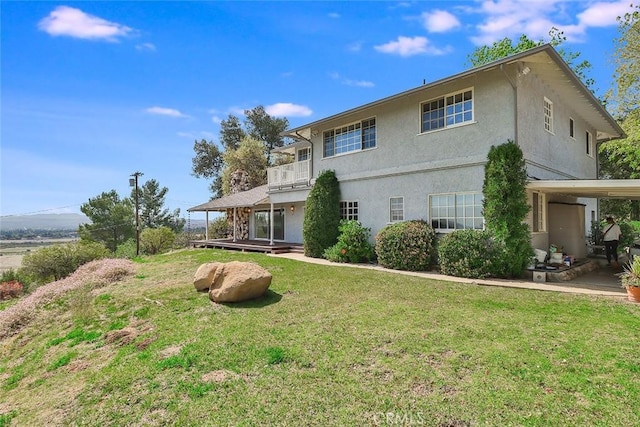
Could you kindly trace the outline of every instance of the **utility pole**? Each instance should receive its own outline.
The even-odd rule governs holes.
[[[143,173],[137,171],[129,176],[135,177],[129,179],[130,186],[135,188],[135,216],[136,238],[136,256],[139,256],[140,252],[140,238],[139,215],[139,204],[138,177],[143,175]]]

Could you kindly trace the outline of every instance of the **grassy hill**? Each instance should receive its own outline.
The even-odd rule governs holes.
[[[310,264],[263,255],[211,250],[186,250],[172,254],[150,257],[134,265],[135,271],[110,284],[88,273],[107,275],[95,267],[58,284],[9,329],[5,321],[0,342],[0,425],[164,426],[239,425],[327,426],[332,425],[420,425],[443,426],[499,425],[640,425],[637,404],[640,400],[640,306],[615,299],[450,283],[372,270]],[[198,265],[211,261],[243,260],[256,262],[273,273],[273,283],[265,298],[240,304],[212,304],[205,293],[196,293],[191,282]]]

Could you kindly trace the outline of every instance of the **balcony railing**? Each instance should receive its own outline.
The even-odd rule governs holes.
[[[287,186],[291,186],[308,184],[310,178],[310,160],[306,160],[269,168],[268,171],[268,182],[269,188],[277,188]]]

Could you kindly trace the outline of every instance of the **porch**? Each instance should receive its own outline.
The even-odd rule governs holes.
[[[304,253],[303,245],[301,243],[277,242],[272,245],[268,241],[262,240],[236,240],[234,243],[233,239],[209,239],[207,240],[193,240],[189,242],[190,246],[197,248],[204,248],[242,251],[243,252],[258,252],[270,254],[295,253]]]

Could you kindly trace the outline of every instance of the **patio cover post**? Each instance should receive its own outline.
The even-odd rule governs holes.
[[[270,245],[274,245],[274,240],[273,235],[274,237],[274,204],[270,202],[270,222],[269,220],[270,228]]]
[[[209,240],[208,226],[209,222],[209,212],[207,209],[205,212],[205,240]]]
[[[236,212],[237,208],[235,206],[233,209],[233,242],[237,242],[236,233]]]

